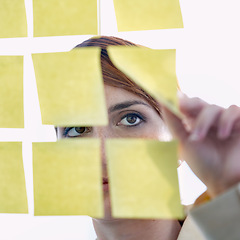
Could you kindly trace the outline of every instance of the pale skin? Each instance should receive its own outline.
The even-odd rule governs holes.
[[[191,126],[189,131],[186,130],[182,121],[169,112],[167,109],[164,109],[165,117],[167,123],[174,137],[178,139],[181,145],[182,153],[182,158],[186,161],[197,176],[205,183],[212,198],[213,198],[224,192],[236,184],[240,181],[240,166],[239,162],[240,152],[240,108],[234,105],[230,106],[227,110],[215,105],[210,105],[198,98],[193,98],[191,99],[184,95],[180,99],[180,109]]]
[[[173,136],[179,140],[181,146],[183,159],[186,160],[192,169],[197,175],[207,186],[210,194],[214,197],[229,189],[232,186],[239,182],[240,178],[240,167],[238,163],[238,156],[240,156],[240,109],[235,106],[225,109],[208,104],[199,99],[191,99],[185,96],[180,97],[180,109],[185,117],[184,122],[163,107],[163,113],[164,121],[147,101],[140,97],[123,89],[105,85],[105,93],[107,106],[109,117],[109,125],[105,127],[98,127],[86,128],[82,127],[70,128],[58,128],[58,138],[69,137],[99,137],[102,141],[102,161],[103,177],[105,184],[103,183],[105,215],[104,219],[92,219],[98,240],[108,240],[112,239],[121,240],[141,240],[146,239],[153,240],[157,239],[176,240],[181,228],[178,220],[145,220],[123,219],[113,219],[111,215],[111,205],[108,190],[106,160],[104,146],[104,142],[106,138],[139,138],[164,140],[167,131],[165,120]],[[188,127],[185,126],[188,121]]]

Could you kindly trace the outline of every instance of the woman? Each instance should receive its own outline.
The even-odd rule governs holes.
[[[222,193],[226,191],[239,182],[240,178],[240,164],[238,164],[238,156],[240,156],[240,109],[235,106],[231,106],[228,110],[214,105],[210,105],[197,98],[190,99],[183,94],[180,98],[180,109],[185,117],[184,121],[179,119],[152,98],[112,64],[107,54],[106,47],[110,45],[116,45],[137,46],[134,44],[124,40],[112,37],[101,37],[87,40],[75,47],[80,47],[97,46],[102,48],[101,55],[101,61],[106,99],[107,107],[109,114],[109,125],[106,127],[80,127],[58,128],[58,138],[71,137],[99,137],[103,143],[105,138],[133,138],[164,139],[167,131],[166,124],[175,138],[179,140],[181,148],[182,159],[186,160],[197,176],[207,185],[209,194],[211,198],[215,198]],[[103,187],[104,193],[105,215],[104,219],[92,219],[98,240],[118,239],[117,240],[139,239],[149,240],[158,239],[171,240],[175,239],[193,239],[190,234],[188,238],[182,232],[180,223],[176,220],[153,220],[113,219],[111,215],[111,206],[109,197],[107,171],[104,144],[102,144]]]

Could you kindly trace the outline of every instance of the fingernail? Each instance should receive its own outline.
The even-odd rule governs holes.
[[[193,141],[197,141],[201,140],[201,136],[198,131],[194,131],[189,137],[189,140],[195,142]]]

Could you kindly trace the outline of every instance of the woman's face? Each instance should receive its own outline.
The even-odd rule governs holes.
[[[83,127],[79,126],[67,128],[58,128],[58,138],[74,138],[76,137],[83,138],[91,137],[96,138],[100,138],[102,142],[102,152],[103,184],[105,207],[105,216],[107,219],[111,218],[110,205],[107,176],[106,160],[104,146],[104,142],[106,138],[139,138],[152,139],[165,140],[166,135],[167,133],[165,125],[161,118],[152,106],[144,99],[123,89],[118,88],[106,85],[104,85],[109,122],[108,126],[100,127]]]

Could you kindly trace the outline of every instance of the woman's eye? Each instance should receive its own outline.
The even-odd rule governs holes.
[[[64,132],[65,137],[77,137],[82,135],[86,133],[88,133],[92,130],[91,129],[90,127],[73,127],[69,128],[66,128],[65,133]]]
[[[135,114],[129,114],[127,115],[123,118],[122,119],[118,124],[118,125],[133,126],[137,125],[142,122],[142,118]]]

